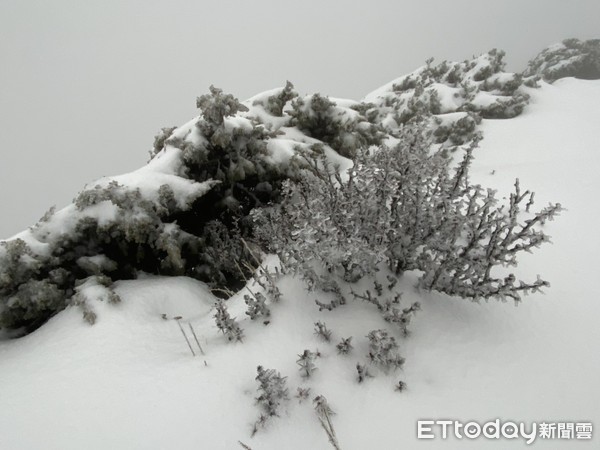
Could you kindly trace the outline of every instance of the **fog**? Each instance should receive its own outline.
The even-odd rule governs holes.
[[[134,169],[146,163],[155,133],[162,127],[180,124],[197,115],[194,100],[213,84],[242,99],[292,80],[298,91],[359,99],[379,86],[422,65],[429,56],[440,60],[462,60],[496,47],[507,51],[508,70],[522,70],[528,60],[548,45],[569,37],[584,39],[600,37],[600,3],[596,0],[565,1],[547,0],[489,2],[475,1],[330,1],[197,1],[105,0],[101,2],[2,0],[0,4],[0,238],[8,237],[33,224],[52,205],[65,206],[86,183],[104,175],[113,175]]]

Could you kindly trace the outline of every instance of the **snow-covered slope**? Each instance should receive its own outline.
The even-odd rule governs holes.
[[[419,300],[423,308],[411,325],[412,335],[399,343],[407,362],[403,371],[357,383],[355,365],[365,360],[367,332],[386,325],[370,305],[356,302],[330,313],[317,311],[314,293],[307,293],[299,280],[282,279],[283,300],[273,306],[270,326],[244,318],[243,292],[231,299],[229,309],[245,329],[245,342],[232,344],[219,334],[212,319],[214,298],[202,283],[185,278],[154,278],[118,282],[115,289],[123,301],[115,305],[97,302],[98,322],[92,327],[82,321],[79,309],[70,306],[37,331],[18,340],[0,342],[0,447],[8,449],[236,449],[241,441],[253,449],[331,449],[309,400],[301,404],[293,396],[298,386],[311,387],[311,397],[324,394],[335,413],[333,422],[342,450],[417,448],[527,448],[523,440],[416,440],[417,419],[501,420],[548,422],[590,422],[600,426],[600,360],[596,354],[600,339],[600,305],[596,298],[596,272],[600,238],[594,229],[599,216],[593,200],[600,188],[597,173],[600,161],[597,146],[597,125],[600,121],[600,82],[565,79],[530,92],[530,105],[521,116],[505,121],[482,120],[483,141],[474,161],[474,180],[508,193],[515,177],[520,177],[523,186],[537,191],[537,205],[556,200],[568,209],[557,221],[546,225],[555,243],[520,261],[518,273],[530,278],[539,272],[553,284],[546,294],[527,297],[519,306],[494,302],[478,304],[433,293],[415,293],[410,273],[403,278],[404,302]],[[259,364],[287,375],[291,399],[283,414],[251,438],[252,424],[260,413],[253,403],[256,395],[256,368]],[[309,381],[302,379],[295,360],[305,348],[321,351],[317,371]],[[535,448],[597,448],[599,440],[595,435],[591,442],[537,439]],[[188,323],[192,325],[206,354],[192,357],[174,316],[183,316],[180,322],[190,337]],[[312,332],[316,320],[324,321],[333,332],[333,344],[322,342]],[[354,351],[348,356],[337,355],[335,341],[353,335]],[[402,378],[409,388],[400,394],[392,388]]]

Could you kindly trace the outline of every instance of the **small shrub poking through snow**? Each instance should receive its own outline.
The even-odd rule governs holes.
[[[295,396],[298,400],[300,404],[301,403],[309,398],[311,390],[310,388],[306,388],[298,387],[297,392]]]
[[[357,363],[356,367],[357,373],[357,379],[358,383],[362,383],[363,382],[367,379],[369,378],[373,378],[373,376],[369,371],[367,366],[363,364]]]
[[[257,292],[252,295],[244,294],[244,301],[248,307],[246,313],[252,321],[260,317],[270,317],[270,310],[266,304],[266,298],[261,292]]]
[[[342,338],[342,339],[336,346],[337,349],[339,354],[346,355],[350,353],[352,351],[353,347],[351,343],[352,337],[347,337],[349,338]]]
[[[315,325],[314,334],[316,335],[324,341],[326,342],[330,342],[331,340],[332,332],[327,327],[325,323],[319,321],[314,324]]]
[[[296,362],[300,367],[301,376],[304,378],[310,378],[316,369],[315,361],[319,354],[318,352],[312,352],[309,350],[305,350],[299,355],[299,358]]]
[[[227,338],[229,342],[236,341],[242,341],[243,337],[243,331],[238,324],[235,319],[231,317],[223,300],[218,300],[215,305],[216,311],[214,316],[217,327]]]
[[[405,382],[401,380],[395,385],[395,391],[400,392],[404,392],[407,388],[407,386]]]
[[[373,330],[368,334],[369,346],[368,358],[370,362],[380,367],[386,372],[391,369],[394,370],[402,367],[405,361],[405,360],[398,352],[398,345],[394,337],[389,335],[389,333],[385,330]]]
[[[273,369],[266,369],[262,366],[258,366],[256,380],[259,384],[258,389],[258,395],[256,402],[261,411],[259,418],[254,425],[252,435],[265,426],[267,421],[274,416],[278,416],[283,405],[289,401],[288,389],[286,385],[286,377],[281,376],[281,374]]]

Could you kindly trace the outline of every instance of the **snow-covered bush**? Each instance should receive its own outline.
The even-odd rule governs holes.
[[[362,109],[360,104],[348,107],[339,105],[332,100],[319,94],[296,99],[292,103],[292,109],[288,112],[292,117],[291,125],[295,126],[310,136],[326,143],[343,156],[351,158],[356,154],[357,150],[366,146],[380,144],[385,135],[380,127],[371,122],[368,117],[361,113]]]
[[[55,285],[47,280],[39,280],[32,279],[20,284],[16,292],[8,298],[7,303],[2,312],[2,326],[6,328],[18,328],[22,323],[26,323],[33,327],[37,327],[42,323],[56,311],[64,307],[64,292]]]
[[[588,75],[597,66],[598,42],[569,40],[534,60],[524,75],[503,72],[503,52],[494,50],[466,62],[432,65],[432,60],[412,74],[402,77],[367,96],[362,102],[329,98],[319,94],[299,97],[291,83],[242,102],[216,88],[196,100],[201,115],[183,126],[163,128],[154,140],[149,165],[127,175],[104,178],[86,187],[63,211],[50,210],[35,226],[0,245],[0,327],[30,331],[70,304],[78,303],[76,287],[90,276],[105,276],[112,280],[136,278],[140,273],[189,276],[208,283],[214,293],[224,297],[242,286],[260,264],[250,248],[256,234],[281,256],[284,264],[300,265],[308,283],[334,295],[333,302],[316,301],[323,310],[346,303],[335,278],[322,273],[311,264],[318,261],[333,273],[341,272],[345,281],[353,281],[373,272],[385,261],[397,272],[415,269],[423,271],[423,287],[475,298],[496,295],[514,297],[515,292],[545,285],[541,282],[516,286],[512,277],[493,278],[490,267],[513,262],[515,253],[540,244],[546,237],[533,231],[533,225],[551,218],[558,208],[552,207],[532,218],[533,224],[518,231],[517,217],[520,201],[512,209],[496,210],[494,196],[468,184],[465,171],[453,177],[443,153],[429,152],[430,142],[414,136],[415,124],[424,124],[435,143],[445,149],[468,148],[479,136],[478,126],[483,118],[509,118],[519,114],[527,103],[527,86],[534,85],[539,74],[561,73],[570,68]],[[263,216],[264,231],[249,216],[251,210],[279,203],[284,198],[284,204],[268,215],[285,220],[279,224]],[[271,302],[282,296],[270,280],[262,292]],[[367,155],[368,148],[390,147]],[[479,218],[484,218],[481,233],[475,225]],[[265,309],[256,304],[251,315]],[[474,236],[468,249],[461,244]],[[354,158],[354,167],[347,177],[345,169],[351,166]],[[280,239],[291,230],[295,234]]]
[[[528,66],[524,73],[527,76],[538,76],[550,83],[558,79],[566,77],[574,77],[584,79],[600,79],[600,39],[595,39],[584,41],[576,39],[565,39],[562,43],[551,46],[542,51],[539,55],[529,62]]]
[[[425,65],[414,72],[390,83],[386,86],[368,95],[363,101],[372,106],[367,112],[374,122],[380,124],[390,135],[397,136],[403,133],[402,125],[415,122],[426,122],[434,134],[436,143],[452,149],[478,138],[479,134],[476,128],[482,118],[498,119],[515,117],[521,113],[528,102],[528,96],[521,86],[531,84],[530,78],[525,78],[520,74],[504,72],[504,52],[494,49],[474,59],[461,62],[443,62],[437,65],[432,65],[433,59],[429,59]]]
[[[212,182],[201,185],[186,185],[190,188],[185,195],[178,190],[179,198],[172,204],[162,203],[166,190],[159,188],[151,194],[119,183],[114,180],[82,191],[69,208],[46,217],[21,237],[0,243],[0,250],[0,327],[34,329],[69,304],[79,280],[84,280],[89,276],[102,274],[114,279],[131,278],[139,271],[177,275],[184,274],[186,269],[182,254],[194,244],[195,238],[184,232],[174,223],[166,223],[163,218],[189,201],[209,189]],[[25,294],[32,289],[36,291],[35,295]]]
[[[250,275],[257,263],[247,245],[243,245],[241,239],[251,234],[251,223],[245,218],[251,209],[277,199],[281,181],[294,170],[283,159],[275,160],[266,143],[275,135],[256,120],[242,116],[249,108],[214,87],[209,94],[199,97],[197,102],[202,114],[198,119],[178,129],[164,128],[156,138],[151,162],[142,169],[119,177],[107,177],[84,189],[68,207],[58,212],[51,210],[33,227],[16,238],[0,243],[0,327],[31,331],[68,305],[79,302],[74,298],[76,283],[93,275],[104,275],[113,280],[135,278],[141,272],[165,275],[186,275],[206,282],[219,293],[243,285],[244,276]]]
[[[494,191],[469,183],[469,170],[477,142],[467,147],[462,161],[454,168],[443,152],[434,150],[421,127],[404,128],[401,142],[392,148],[381,148],[371,154],[365,151],[358,155],[354,167],[344,176],[326,165],[326,161],[315,161],[298,182],[286,181],[283,188],[283,202],[273,208],[256,210],[252,215],[258,224],[257,233],[283,263],[316,285],[315,264],[324,268],[327,277],[334,280],[337,276],[350,283],[368,275],[373,275],[384,262],[397,276],[408,270],[422,271],[420,284],[423,288],[474,299],[494,297],[520,300],[520,295],[548,285],[547,281],[516,282],[515,275],[496,275],[495,269],[502,266],[516,266],[518,253],[532,250],[550,239],[538,226],[561,211],[560,204],[552,204],[533,214],[522,211],[524,203],[532,204],[533,198],[529,191],[522,193],[518,181],[507,205],[500,205]]]
[[[164,147],[166,141],[173,133],[177,127],[163,127],[155,137],[154,139],[153,148],[150,152],[150,159],[154,158]]]
[[[95,323],[97,316],[91,304],[92,301],[106,301],[113,304],[121,302],[119,295],[111,288],[112,280],[104,275],[94,275],[76,284],[75,293],[71,300],[72,304],[79,307],[82,311],[84,320],[91,324]]]
[[[253,106],[260,105],[270,114],[274,116],[281,117],[284,115],[284,108],[287,103],[298,97],[298,94],[294,91],[294,87],[291,82],[287,81],[285,87],[272,95],[268,96],[265,101],[258,99],[253,102]]]

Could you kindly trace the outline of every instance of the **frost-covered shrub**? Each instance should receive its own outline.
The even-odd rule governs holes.
[[[154,139],[153,148],[150,152],[150,159],[154,158],[164,147],[166,140],[170,137],[177,127],[163,127],[155,137]]]
[[[542,51],[540,54],[530,61],[527,68],[524,73],[525,76],[536,76],[541,77],[546,81],[550,83],[558,79],[566,77],[574,77],[582,79],[600,79],[600,39],[595,39],[584,41],[576,39],[565,39],[562,43],[551,46]]]
[[[357,381],[360,383],[364,382],[365,380],[369,378],[373,378],[373,376],[369,371],[367,366],[363,364],[357,363],[356,367],[357,373]]]
[[[401,295],[393,291],[395,282],[388,286],[389,291],[388,296],[384,295],[382,286],[375,282],[376,294],[372,294],[370,290],[366,290],[362,295],[351,290],[351,292],[355,299],[358,299],[375,305],[385,321],[397,325],[404,336],[409,336],[408,326],[416,313],[420,309],[420,302],[415,302],[408,307],[401,309],[400,304]]]
[[[348,282],[354,282],[365,276],[374,274],[383,262],[398,276],[409,269],[422,271],[420,284],[423,288],[474,299],[494,297],[520,300],[520,295],[548,285],[547,281],[517,282],[514,275],[496,275],[495,269],[504,266],[516,266],[518,253],[534,249],[550,239],[537,226],[554,217],[561,209],[560,204],[552,204],[536,213],[523,214],[522,205],[533,202],[530,192],[521,192],[518,183],[507,205],[500,205],[494,191],[469,183],[469,171],[476,142],[465,151],[463,160],[454,169],[444,152],[434,152],[421,128],[404,130],[403,140],[393,148],[382,148],[372,154],[361,153],[345,178],[324,164],[314,164],[298,182],[285,182],[282,203],[270,209],[257,210],[253,215],[258,225],[258,234],[283,263],[307,279],[315,281],[315,264],[324,268],[328,277],[334,280],[338,276]]]
[[[528,102],[529,96],[526,94],[519,94],[517,93],[507,98],[500,98],[483,109],[480,110],[481,117],[487,119],[508,119],[513,118],[521,114]],[[477,108],[470,108],[464,110],[473,111],[477,111]]]
[[[104,179],[82,191],[64,211],[48,213],[21,238],[3,242],[0,248],[0,327],[34,329],[68,304],[78,282],[92,275],[106,275],[112,280],[135,278],[141,272],[165,275],[187,275],[206,282],[213,288],[236,289],[257,263],[240,240],[251,233],[251,223],[244,219],[251,209],[277,199],[280,181],[289,175],[284,166],[272,162],[266,143],[272,136],[262,124],[239,115],[249,110],[232,96],[212,87],[210,94],[198,98],[197,104],[202,110],[201,117],[183,133],[180,129],[165,128],[156,138],[151,162],[139,171],[124,176]],[[42,293],[29,302],[23,294],[32,283],[40,284]],[[249,271],[240,274],[239,266]],[[106,258],[101,264],[96,258]]]
[[[97,316],[91,304],[92,301],[106,301],[113,304],[121,302],[119,295],[111,288],[112,280],[103,275],[95,275],[79,282],[75,288],[75,293],[70,301],[71,304],[80,308],[82,312],[84,320],[93,325],[96,322]]]
[[[436,143],[442,143],[447,142],[453,145],[461,145],[466,144],[471,140],[479,136],[479,134],[476,130],[482,119],[479,114],[467,113],[462,117],[455,121],[451,121],[447,123],[439,117],[434,118],[434,121],[437,127],[433,133]]]
[[[284,263],[299,268],[306,281],[335,297],[331,302],[316,300],[321,310],[345,304],[336,276],[351,282],[371,273],[384,261],[399,272],[413,268],[423,271],[422,286],[475,298],[496,295],[514,297],[515,292],[540,287],[544,282],[517,286],[512,278],[499,279],[486,268],[514,262],[503,246],[517,245],[510,254],[521,251],[517,243],[524,240],[535,246],[541,242],[528,227],[516,240],[501,240],[498,248],[482,257],[481,252],[512,229],[505,218],[499,234],[492,233],[496,218],[484,222],[486,230],[468,251],[460,247],[480,212],[467,212],[471,200],[493,216],[506,217],[485,199],[485,192],[461,182],[454,189],[447,164],[439,154],[428,155],[420,143],[410,144],[412,126],[424,122],[438,144],[445,149],[467,147],[479,137],[478,126],[481,118],[507,118],[519,114],[528,100],[522,85],[534,85],[539,71],[558,67],[555,55],[567,55],[569,66],[594,67],[598,41],[565,41],[563,51],[550,54],[547,66],[538,66],[522,76],[503,72],[502,52],[492,51],[472,60],[456,63],[428,64],[358,102],[329,98],[319,95],[299,97],[291,84],[257,96],[244,103],[214,87],[197,99],[200,117],[178,128],[163,128],[155,138],[150,164],[128,175],[100,180],[80,193],[71,205],[60,211],[50,210],[38,223],[14,239],[0,243],[0,327],[31,331],[70,303],[79,283],[91,276],[105,276],[112,281],[137,277],[141,273],[189,276],[206,282],[220,297],[242,287],[260,264],[244,242],[267,237],[248,216],[251,210],[284,202],[277,216],[293,218],[298,201],[315,213],[311,221],[299,213],[297,234],[289,236],[303,250],[284,250],[278,237],[292,229],[288,222],[268,224],[275,239],[267,245],[277,250]],[[265,283],[263,294],[273,302],[282,296],[271,281]],[[401,189],[381,184],[383,175],[398,182],[401,171],[407,170]],[[350,165],[347,157],[357,159],[351,176],[341,173],[330,164]],[[386,143],[392,148],[366,158],[365,149]],[[390,229],[389,234],[365,225],[381,218]],[[376,203],[396,190],[403,202],[388,198],[388,210]],[[355,196],[360,207],[346,216],[344,207]],[[551,218],[557,209],[550,208],[535,220],[536,224]],[[385,153],[401,160],[389,169],[385,168]],[[38,285],[41,294],[29,297],[23,293]],[[321,263],[332,273],[324,275],[313,263]],[[411,224],[409,217],[420,203],[422,207]],[[427,221],[431,219],[440,232],[432,233]],[[461,226],[450,226],[459,217]],[[459,250],[459,259],[449,253]],[[423,247],[414,243],[425,238]],[[401,151],[392,145],[399,140]],[[442,220],[447,211],[452,219]],[[429,180],[439,180],[437,188]]]
[[[319,94],[301,98],[296,98],[292,103],[292,109],[288,112],[292,118],[291,125],[297,126],[300,130],[312,137],[326,143],[343,156],[351,158],[356,154],[357,150],[366,146],[380,144],[384,136],[382,130],[361,113],[361,107],[353,108],[339,106],[332,100]]]
[[[289,395],[286,381],[287,377],[283,377],[280,373],[273,369],[266,369],[262,366],[258,366],[256,380],[259,384],[258,389],[258,396],[255,400],[261,412],[260,416],[254,426],[253,435],[261,428],[265,426],[267,421],[271,418],[279,415],[284,404],[289,401]]]
[[[352,336],[351,336],[347,338],[342,338],[342,339],[336,346],[337,349],[339,354],[346,355],[350,353],[352,351],[353,347],[351,343],[352,339]]]
[[[277,267],[273,274],[269,269],[270,268],[264,266],[259,262],[255,252],[246,247],[258,265],[258,268],[252,274],[253,281],[262,288],[265,293],[267,298],[272,302],[279,302],[283,296],[277,284],[277,280],[282,274]],[[244,245],[247,241],[243,241]]]
[[[307,349],[297,356],[300,358],[295,362],[301,367],[299,369],[303,378],[310,378],[316,369],[315,361],[319,354],[318,352],[313,352]]]
[[[10,295],[14,287],[26,282],[39,270],[42,262],[36,259],[34,254],[24,240],[17,238],[13,240],[0,242],[0,263],[3,270],[0,273],[0,293],[4,296]]]
[[[219,299],[214,306],[216,311],[214,317],[217,328],[219,329],[230,342],[237,341],[242,341],[243,337],[243,331],[235,319],[229,313],[224,301]]]
[[[521,87],[531,80],[520,75],[504,72],[504,52],[494,49],[474,59],[461,62],[443,62],[437,65],[432,65],[433,59],[428,60],[425,66],[391,84],[389,89],[376,91],[365,99],[373,106],[370,112],[374,122],[382,125],[388,133],[397,136],[403,133],[402,125],[425,121],[433,132],[437,142],[448,148],[453,149],[457,146],[469,143],[479,136],[476,126],[484,118],[497,119],[513,117],[521,113],[528,102],[528,95]]]
[[[206,94],[197,98],[196,107],[202,110],[202,116],[208,124],[213,125],[218,127],[223,124],[226,117],[233,116],[239,111],[248,111],[248,108],[243,105],[231,94],[224,94],[222,90],[211,85],[210,88],[210,94]]]
[[[372,330],[367,336],[369,343],[369,351],[367,355],[370,362],[380,367],[385,371],[398,369],[402,367],[405,361],[405,360],[398,352],[398,345],[394,337],[389,335],[389,333],[385,330]]]
[[[3,328],[19,328],[25,324],[34,327],[38,326],[40,321],[45,321],[57,311],[65,307],[65,303],[64,291],[52,283],[47,280],[37,280],[32,279],[20,284],[16,292],[8,298],[5,306],[2,310],[2,319],[0,323]]]
[[[328,329],[325,323],[319,321],[315,323],[314,334],[324,341],[326,342],[330,342],[331,341],[332,331]]]
[[[35,328],[69,304],[69,298],[74,295],[78,281],[93,275],[105,275],[113,279],[133,278],[139,270],[155,273],[179,275],[185,273],[185,263],[180,254],[193,239],[178,228],[176,224],[165,223],[162,218],[170,211],[144,197],[139,189],[131,189],[113,181],[103,186],[97,185],[80,193],[68,212],[73,219],[64,226],[58,214],[49,217],[32,229],[27,236],[30,245],[21,239],[3,242],[0,249],[0,297],[3,305],[0,309],[0,326],[7,328],[23,328],[27,331]],[[35,284],[40,294],[23,296],[23,292]]]
[[[309,398],[311,390],[310,388],[306,388],[298,387],[297,390],[297,394],[294,396],[298,399],[299,403],[301,403]]]
[[[251,318],[249,319],[254,320],[259,317],[269,317],[271,313],[269,308],[266,304],[266,298],[261,292],[257,292],[252,295],[244,294],[244,300],[248,308],[246,314]]]
[[[287,81],[286,86],[277,93],[268,97],[265,102],[259,100],[255,101],[254,105],[260,104],[264,107],[266,111],[273,115],[278,117],[282,117],[284,113],[284,108],[286,104],[297,97],[299,95],[294,91],[294,87],[291,82]]]

